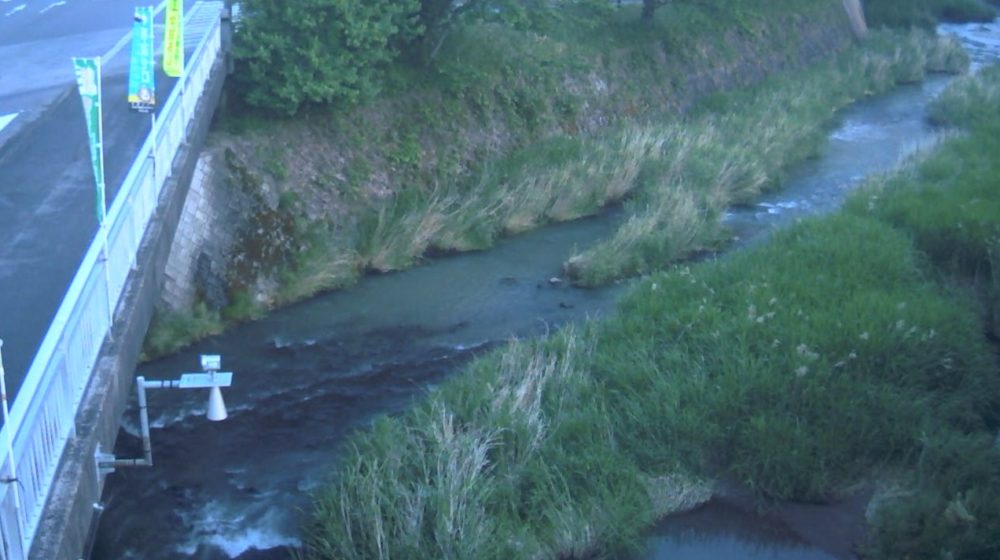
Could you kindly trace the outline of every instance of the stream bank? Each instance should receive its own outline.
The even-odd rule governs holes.
[[[738,13],[712,3],[665,5],[655,28],[635,29],[638,6],[624,6],[613,18],[551,35],[485,24],[452,37],[426,81],[406,82],[405,89],[345,115],[319,111],[293,121],[267,121],[234,113],[217,128],[212,149],[202,162],[207,179],[184,212],[195,215],[170,260],[164,302],[147,345],[149,356],[169,351],[190,340],[323,290],[350,285],[363,273],[408,268],[431,252],[489,248],[497,236],[597,212],[603,204],[622,198],[638,170],[622,163],[622,146],[613,141],[589,151],[595,137],[668,115],[677,117],[706,95],[753,85],[777,73],[809,67],[852,44],[851,22],[840,1],[812,0],[792,3],[750,1]],[[558,167],[551,183],[576,183],[573,188],[622,183],[591,201],[570,199],[540,208],[495,210],[536,187],[539,169],[550,175]],[[551,159],[588,160],[579,170]],[[503,200],[473,190],[485,184]],[[493,214],[513,214],[496,225]]]
[[[414,398],[422,397],[461,364],[513,336],[528,336],[548,332],[564,322],[608,313],[620,288],[603,291],[578,290],[548,279],[558,275],[560,256],[615,227],[615,217],[559,225],[505,240],[495,250],[440,259],[412,271],[374,277],[352,289],[319,297],[199,344],[185,352],[150,364],[141,373],[154,378],[168,378],[196,366],[198,352],[223,353],[224,366],[237,372],[236,384],[227,396],[233,418],[222,425],[207,425],[197,415],[203,406],[199,398],[159,394],[152,403],[154,451],[158,465],[152,470],[116,473],[109,482],[108,507],[101,524],[95,557],[156,559],[192,555],[202,558],[252,557],[252,549],[265,549],[298,544],[301,509],[308,507],[308,493],[318,488],[347,433],[370,422],[374,416],[406,409]],[[880,123],[910,120],[915,128],[901,127],[899,135],[849,134],[847,130],[867,129],[863,120],[842,121],[830,137],[856,146],[860,153],[885,152],[880,165],[892,165],[913,146],[914,131],[934,135],[924,123],[924,110],[917,106],[882,121],[881,109],[871,111],[873,133]],[[851,179],[834,190],[844,191],[860,177],[886,169],[877,166],[848,173]],[[136,438],[125,431],[119,443],[121,455],[136,451]],[[762,206],[754,217],[767,230],[767,216],[782,216]],[[850,108],[864,115],[866,102]]]

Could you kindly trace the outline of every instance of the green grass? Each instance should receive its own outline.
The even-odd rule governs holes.
[[[564,267],[577,284],[591,286],[655,270],[696,250],[712,246],[720,237],[718,218],[730,204],[747,202],[780,182],[783,172],[792,164],[814,155],[834,109],[863,96],[885,91],[899,83],[918,81],[929,71],[962,71],[969,63],[956,44],[913,31],[908,35],[875,32],[864,47],[851,49],[805,73],[772,79],[748,92],[713,97],[689,120],[652,127],[651,136],[662,140],[660,146],[639,162],[644,173],[637,174],[636,197],[627,205],[629,217],[614,237],[571,257]]]
[[[613,399],[611,409],[626,411],[615,422],[623,434],[634,434],[634,442],[622,445],[632,451],[645,471],[678,462],[691,471],[736,479],[767,497],[804,500],[826,500],[878,467],[905,459],[912,451],[919,426],[944,420],[977,429],[996,390],[990,383],[990,360],[974,314],[927,282],[908,238],[875,221],[839,216],[805,224],[785,232],[763,249],[732,256],[719,263],[652,276],[622,303],[618,317],[610,321],[597,353]]]
[[[849,201],[847,212],[877,219],[904,231],[943,279],[960,290],[974,295],[981,304],[976,311],[988,333],[997,341],[1000,312],[1000,185],[1000,162],[995,161],[1000,145],[1000,67],[992,66],[974,77],[956,81],[937,99],[930,113],[940,122],[965,129],[959,136],[951,139],[903,173],[872,182]],[[931,429],[920,435],[919,452],[912,467],[877,502],[867,554],[877,558],[995,558],[1000,552],[996,537],[1000,532],[1000,457],[994,435],[1000,416],[1000,409],[995,404],[986,412],[992,431]],[[995,355],[991,373],[995,384],[998,375]]]
[[[982,69],[979,75],[961,77],[938,97],[930,107],[930,120],[938,125],[965,128],[971,128],[983,123],[984,112],[1000,105],[1000,66],[994,65]]]
[[[149,333],[144,341],[142,352],[142,360],[150,359],[175,352],[182,348],[194,340],[221,333],[225,326],[219,312],[210,310],[204,303],[197,303],[190,312],[156,312],[149,328]]]
[[[391,71],[382,97],[347,114],[313,109],[296,121],[247,119],[238,106],[224,121],[247,142],[327,143],[336,157],[309,156],[310,150],[277,152],[257,163],[259,172],[278,180],[279,188],[307,189],[316,176],[332,178],[322,188],[332,205],[347,200],[342,215],[323,217],[343,236],[343,223],[359,223],[356,239],[359,266],[383,271],[416,263],[426,247],[455,250],[486,247],[496,235],[520,231],[554,220],[571,219],[595,212],[602,204],[619,199],[629,188],[630,171],[610,168],[618,138],[627,143],[633,126],[652,116],[680,109],[700,93],[683,83],[691,68],[705,69],[716,83],[694,87],[718,89],[755,81],[771,67],[794,67],[805,62],[788,27],[808,20],[833,29],[843,28],[841,8],[829,0],[787,2],[713,0],[690,5],[680,3],[662,8],[654,25],[639,26],[637,7],[587,11],[520,26],[483,23],[457,27],[431,67],[414,66],[404,60]],[[544,151],[549,144],[584,143],[592,169],[578,169],[565,159],[518,168],[519,152]],[[405,222],[400,229],[419,232],[419,242],[408,244],[384,231],[393,220]],[[405,215],[410,210],[446,214],[421,225],[422,219]],[[847,41],[847,34],[831,33],[833,43]],[[743,51],[750,42],[757,55],[748,59]],[[611,138],[591,134],[616,129]],[[741,72],[737,65],[754,65]]]
[[[648,124],[686,109],[704,93],[752,83],[776,69],[801,67],[812,60],[804,52],[832,51],[850,41],[839,4],[832,1],[713,0],[664,6],[651,26],[639,26],[637,7],[564,13],[564,17],[514,26],[483,22],[455,29],[431,67],[416,66],[404,59],[390,71],[382,96],[347,113],[311,107],[297,119],[262,118],[234,101],[221,119],[221,130],[251,152],[233,160],[231,183],[251,191],[264,182],[283,195],[294,192],[298,201],[266,214],[277,223],[264,225],[263,232],[280,230],[282,239],[250,234],[238,250],[254,256],[256,269],[235,275],[227,295],[237,304],[222,314],[227,322],[253,317],[275,306],[352,283],[366,271],[386,271],[414,266],[429,251],[459,251],[489,248],[498,236],[592,214],[633,194],[643,169],[648,183],[651,154],[662,150],[664,131]],[[194,321],[171,320],[154,325],[152,348],[176,348],[209,332]],[[248,300],[248,282],[270,286],[276,278],[281,287]],[[800,29],[830,29],[820,43],[800,36]],[[277,145],[295,145],[295,150],[265,148]],[[693,68],[702,78],[688,83]],[[332,210],[316,216],[316,207]]]
[[[865,95],[881,92],[899,83],[920,80],[927,71],[962,71],[969,62],[954,42],[936,39],[918,31],[907,34],[874,33],[865,46],[850,50],[808,72],[776,78],[750,92],[716,97],[714,107],[697,112],[690,120],[673,117],[635,121],[598,134],[573,136],[557,135],[529,145],[497,161],[483,163],[464,180],[449,182],[433,181],[431,187],[405,189],[363,223],[359,251],[367,268],[383,271],[413,266],[427,250],[458,251],[489,247],[499,235],[522,232],[555,221],[565,221],[597,213],[602,207],[632,197],[627,206],[630,217],[615,238],[569,259],[566,271],[580,285],[595,285],[654,270],[693,251],[715,244],[720,237],[718,218],[729,204],[748,201],[778,182],[787,166],[814,154],[833,109]],[[491,73],[480,67],[475,72]]]
[[[310,555],[317,558],[542,558],[624,555],[638,546],[642,528],[654,518],[653,480],[685,481],[719,477],[737,479],[764,497],[824,501],[878,470],[909,465],[919,457],[923,432],[984,430],[987,413],[1000,396],[991,359],[969,302],[954,298],[929,281],[908,236],[874,220],[846,215],[806,223],[780,234],[768,246],[715,263],[653,275],[626,297],[615,319],[536,342],[516,342],[473,365],[403,416],[379,419],[371,430],[354,435],[332,485],[317,495],[307,539]],[[661,494],[680,495],[686,489],[674,487]]]
[[[837,215],[807,220],[774,235],[768,244],[714,261],[652,274],[628,293],[614,318],[561,331],[540,341],[517,341],[477,361],[401,416],[380,418],[370,430],[355,433],[330,485],[316,495],[306,540],[308,558],[541,558],[628,557],[640,544],[642,528],[658,515],[705,500],[715,478],[739,481],[761,497],[824,502],[865,481],[884,481],[872,508],[872,530],[864,552],[872,558],[995,558],[1000,522],[1000,455],[993,438],[1000,421],[1000,387],[995,350],[984,337],[977,292],[962,288],[971,277],[996,288],[996,241],[990,228],[1000,212],[980,211],[975,201],[996,201],[995,141],[1000,111],[988,105],[968,134],[950,140],[913,170],[867,186]],[[952,250],[934,241],[939,235],[951,240]]]
[[[904,174],[871,183],[849,202],[848,209],[857,214],[870,214],[910,232],[919,248],[943,271],[969,279],[972,288],[985,298],[983,313],[992,332],[996,335],[1000,312],[1000,190],[1000,164],[995,156],[1000,150],[1000,68],[995,65],[985,69],[976,76],[957,81],[942,94],[931,108],[931,115],[937,121],[963,128],[965,132],[947,142]]]

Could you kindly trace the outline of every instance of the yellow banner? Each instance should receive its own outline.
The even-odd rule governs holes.
[[[183,73],[184,60],[183,5],[182,0],[167,0],[165,15],[164,45],[163,52],[163,70],[166,75],[172,77],[178,77]]]

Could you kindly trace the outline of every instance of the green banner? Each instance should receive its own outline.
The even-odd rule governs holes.
[[[153,18],[153,7],[136,7],[134,14],[129,78],[128,101],[133,107],[141,111],[149,111],[155,107],[155,68]]]
[[[183,71],[184,59],[183,6],[182,0],[167,0],[166,5],[163,56],[163,70],[166,75],[172,77],[180,77]]]
[[[91,159],[97,190],[96,212],[98,223],[103,224],[106,212],[106,205],[102,137],[101,82],[101,63],[100,58],[73,58],[73,62],[79,90],[83,105],[87,128]]]

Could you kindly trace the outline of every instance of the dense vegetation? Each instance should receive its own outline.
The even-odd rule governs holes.
[[[715,218],[723,207],[778,183],[784,166],[810,154],[831,108],[932,71],[956,67],[947,49],[899,50],[897,55],[915,57],[888,73],[855,74],[836,83],[813,82],[817,95],[791,91],[785,100],[744,97],[745,108],[724,118],[681,119],[698,97],[757,81],[769,71],[815,62],[817,52],[834,48],[843,12],[835,0],[675,0],[656,4],[654,21],[641,23],[641,6],[593,0],[534,2],[511,0],[371,2],[356,10],[349,1],[247,2],[237,36],[237,82],[224,128],[252,151],[234,181],[278,184],[281,206],[264,214],[253,230],[285,232],[287,239],[249,239],[252,249],[266,246],[274,294],[252,293],[253,274],[233,272],[223,305],[198,302],[191,312],[158,315],[146,351],[155,356],[279,305],[354,282],[368,270],[387,271],[414,265],[428,252],[488,248],[497,236],[598,212],[603,205],[626,199],[635,216],[614,238],[567,261],[566,272],[581,284],[593,284],[659,268],[664,262],[718,242]],[[910,15],[922,12],[924,2],[866,1],[869,12],[884,7]],[[782,118],[764,124],[750,121],[766,103],[794,110],[769,112]],[[753,127],[768,131],[745,145],[736,140]],[[683,189],[657,188],[681,177]],[[679,153],[667,139],[676,137],[687,146]],[[711,193],[701,188],[706,181],[720,183]],[[298,113],[295,119],[274,118],[282,113]],[[271,117],[261,117],[255,107],[266,108]],[[334,209],[317,217],[314,207]],[[861,66],[839,63],[852,72]],[[727,172],[710,178],[712,168]],[[928,54],[938,60],[921,65]]]
[[[305,104],[331,104],[349,106],[375,97],[391,63],[399,58],[429,66],[452,31],[472,24],[497,22],[523,29],[545,32],[570,14],[606,17],[613,9],[609,0],[562,0],[555,2],[515,0],[400,0],[332,0],[248,0],[242,3],[243,16],[236,42],[236,53],[241,69],[235,75],[248,104],[293,115]],[[900,27],[917,26],[930,27],[939,20],[959,21],[988,20],[996,17],[996,10],[981,0],[865,0],[864,6],[869,25]],[[642,0],[640,15],[632,25],[652,26],[657,10],[667,5],[695,4],[690,0]],[[738,3],[727,8],[741,10]]]
[[[1000,386],[996,354],[983,333],[997,311],[1000,232],[998,139],[1000,134],[1000,71],[993,69],[976,80],[961,81],[938,102],[936,118],[967,129],[908,171],[867,184],[838,215],[808,220],[776,235],[768,244],[720,260],[651,274],[632,290],[613,319],[565,330],[543,340],[514,343],[480,360],[403,416],[379,419],[371,430],[355,435],[329,487],[316,496],[307,554],[316,558],[545,558],[618,557],[636,549],[642,527],[656,516],[704,499],[714,478],[738,480],[763,497],[824,501],[863,481],[877,481],[868,556],[876,558],[993,558],[1000,532],[1000,453],[993,440],[1000,421]]]
[[[966,131],[905,173],[869,184],[837,215],[796,225],[755,250],[706,264],[662,270],[669,262],[723,239],[717,217],[726,206],[778,185],[787,166],[812,154],[833,108],[935,71],[961,67],[953,46],[919,33],[882,33],[814,68],[771,79],[748,91],[726,92],[739,82],[720,80],[685,90],[686,69],[737,60],[736,46],[767,44],[765,55],[793,49],[775,29],[828,13],[826,0],[653,0],[615,10],[611,2],[272,0],[248,0],[239,35],[240,95],[249,105],[300,119],[229,117],[228,130],[255,139],[301,134],[307,121],[335,130],[347,145],[347,167],[309,178],[309,188],[333,194],[354,213],[343,221],[292,219],[300,251],[283,264],[284,302],[354,280],[362,271],[409,267],[428,250],[484,249],[499,235],[597,212],[605,204],[624,200],[631,217],[613,239],[575,255],[565,266],[579,283],[595,284],[628,275],[647,274],[610,320],[565,330],[543,340],[513,343],[477,362],[410,411],[355,435],[327,488],[316,496],[305,553],[315,558],[571,558],[628,555],[653,518],[707,499],[719,477],[744,483],[764,499],[827,500],[866,480],[878,487],[867,554],[880,558],[992,558],[1000,528],[1000,457],[992,441],[1000,416],[996,357],[982,331],[995,334],[1000,308],[1000,212],[997,190],[1000,107],[997,70],[950,90],[935,109],[934,120]],[[928,26],[936,18],[988,18],[994,12],[979,0],[866,0],[872,27]],[[618,70],[620,103],[597,110],[572,76],[605,77]],[[261,153],[268,176],[279,181],[292,173],[280,147]],[[176,328],[219,329],[219,312],[203,308]],[[238,320],[260,312],[241,291],[222,315]],[[379,199],[364,188],[383,173],[406,185]],[[463,134],[477,126],[490,141],[461,145]],[[402,117],[390,120],[378,111],[394,105]],[[296,208],[294,192],[285,194],[280,209]]]
[[[429,64],[454,28],[475,23],[499,22],[519,28],[530,28],[547,25],[571,12],[610,11],[610,5],[604,0],[563,0],[557,3],[510,0],[468,0],[460,3],[449,0],[297,0],[249,0],[242,3],[243,16],[236,37],[236,56],[241,69],[233,76],[249,105],[281,113],[295,114],[305,104],[331,104],[351,107],[376,95],[391,63],[401,56],[408,62]]]
[[[645,125],[675,118],[703,95],[756,82],[776,69],[806,66],[852,41],[837,0],[709,0],[695,3],[673,2],[657,10],[655,22],[639,24],[639,6],[581,1],[554,4],[559,10],[457,12],[428,45],[426,33],[370,77],[381,93],[368,101],[294,104],[296,117],[263,116],[246,102],[252,82],[237,83],[214,141],[224,147],[229,182],[243,193],[267,184],[280,195],[278,207],[266,206],[246,228],[247,250],[221,266],[233,271],[225,288],[225,303],[200,301],[191,312],[158,314],[146,347],[147,356],[170,352],[188,341],[220,330],[229,322],[255,317],[272,307],[351,283],[369,270],[390,271],[414,265],[428,252],[486,248],[500,235],[597,212],[605,202],[618,200],[635,188],[636,172],[658,131]],[[279,287],[273,294],[251,292],[256,276],[244,266],[250,261],[266,271],[265,283]],[[245,38],[253,19],[243,19],[238,35]],[[235,74],[248,81],[254,74],[243,67]],[[258,41],[260,53],[271,53],[264,38]],[[283,88],[278,72],[269,88]],[[564,198],[547,206],[554,191]],[[289,99],[302,99],[292,84]],[[435,53],[426,63],[423,51]],[[503,211],[490,211],[499,202]]]

